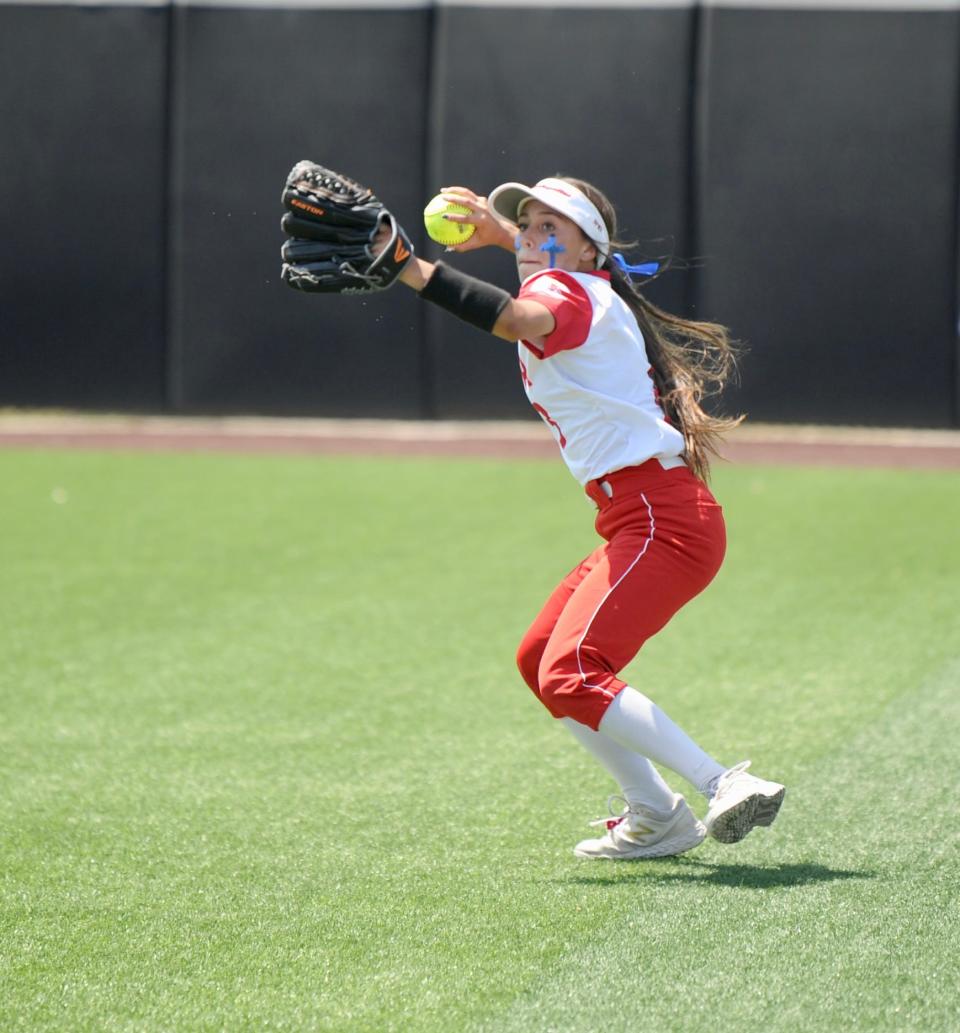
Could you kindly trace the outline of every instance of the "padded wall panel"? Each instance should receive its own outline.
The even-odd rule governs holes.
[[[165,404],[164,311],[165,133],[166,49],[169,11],[163,8],[59,7],[44,6],[0,6],[0,239],[0,405],[156,410]]]
[[[702,250],[708,257],[701,308],[705,316],[727,321],[748,343],[741,389],[733,401],[758,419],[880,425],[948,425],[955,419],[955,337],[958,50],[960,12],[712,9],[705,14],[706,65],[702,85]]]
[[[692,8],[541,8],[440,7],[435,42],[430,189],[462,183],[484,194],[506,179],[529,183],[558,172],[590,180],[609,195],[618,208],[623,233],[645,243],[637,252],[690,256],[687,209],[689,72],[695,12]],[[442,417],[517,417],[531,414],[520,384],[515,347],[463,326],[441,313],[430,313],[428,325],[434,411]],[[457,267],[516,291],[518,285],[511,253],[454,256]],[[673,271],[649,287],[650,299],[679,311],[687,303],[687,274]]]
[[[422,233],[425,85],[429,43],[427,10],[239,9],[186,7],[177,10],[175,116],[175,279],[172,296],[174,405],[187,411],[236,411],[283,414],[417,416],[421,415],[422,302],[401,286],[365,299],[298,294],[280,283],[280,196],[285,175],[297,160],[308,157],[369,183],[419,240]]]

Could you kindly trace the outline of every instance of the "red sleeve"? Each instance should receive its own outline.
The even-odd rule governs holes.
[[[574,277],[560,269],[537,274],[524,283],[519,291],[518,298],[533,300],[547,308],[555,319],[555,329],[544,339],[542,352],[527,342],[523,342],[540,357],[547,358],[558,352],[577,348],[585,342],[592,326],[593,308],[589,294]]]

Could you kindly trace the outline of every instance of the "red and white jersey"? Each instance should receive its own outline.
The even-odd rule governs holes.
[[[542,348],[521,339],[518,348],[523,383],[532,406],[548,424],[574,477],[582,484],[622,468],[638,465],[651,458],[674,459],[684,452],[684,437],[667,419],[658,401],[642,334],[629,307],[612,289],[608,272],[574,273],[554,269],[537,272],[523,282],[518,297],[537,301],[551,311],[557,325],[542,343]]]

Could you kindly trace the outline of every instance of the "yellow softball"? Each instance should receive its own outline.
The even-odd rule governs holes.
[[[471,210],[467,206],[446,200],[443,196],[437,194],[424,209],[424,222],[428,235],[435,241],[446,246],[453,246],[465,242],[475,231],[475,225],[447,221],[443,216],[447,213],[470,214]]]

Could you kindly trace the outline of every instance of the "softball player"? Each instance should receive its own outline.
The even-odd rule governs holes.
[[[597,508],[595,527],[603,542],[559,583],[521,641],[516,660],[524,680],[552,715],[558,718],[619,784],[624,810],[607,821],[605,834],[575,846],[578,857],[621,859],[675,855],[698,846],[708,834],[724,844],[739,841],[756,826],[772,824],[784,797],[784,786],[749,774],[748,761],[729,767],[706,753],[640,689],[619,676],[643,645],[714,578],[725,553],[725,530],[721,509],[705,483],[720,434],[738,421],[709,417],[698,403],[709,386],[721,387],[733,358],[724,327],[681,320],[654,307],[634,288],[629,275],[638,271],[617,254],[615,211],[604,195],[584,181],[554,176],[531,186],[506,182],[485,198],[459,186],[443,192],[470,211],[449,219],[473,224],[477,230],[458,252],[492,244],[515,251],[521,286],[517,297],[440,263],[411,258],[399,278],[426,299],[499,337],[518,341],[519,371],[530,402],[549,427],[570,470]],[[704,823],[664,781],[651,760],[682,776],[709,800]]]

